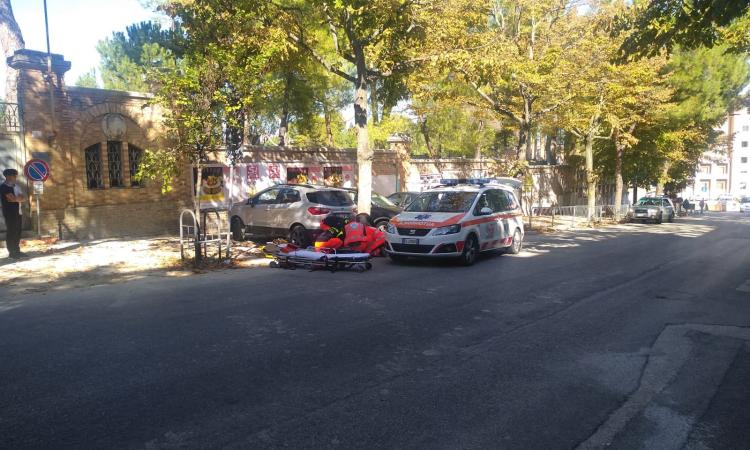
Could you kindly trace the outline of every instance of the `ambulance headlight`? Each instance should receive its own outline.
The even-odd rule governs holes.
[[[388,223],[387,227],[386,225],[386,232],[389,234],[397,234],[397,230],[395,226],[391,223]]]
[[[449,226],[436,228],[433,232],[433,236],[437,236],[453,234],[459,233],[461,230],[461,225],[459,224],[454,224],[456,225],[451,225]]]

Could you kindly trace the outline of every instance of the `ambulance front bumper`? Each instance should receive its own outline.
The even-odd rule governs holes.
[[[416,238],[410,238],[395,234],[387,234],[386,251],[390,254],[420,257],[457,257],[461,255],[463,251],[464,242],[463,233],[456,233],[456,234],[433,237],[428,236]]]

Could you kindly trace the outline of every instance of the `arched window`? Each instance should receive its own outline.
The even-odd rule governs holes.
[[[124,187],[123,181],[122,152],[122,142],[118,141],[107,141],[107,151],[109,175],[110,187]]]
[[[87,182],[87,187],[90,189],[100,189],[104,188],[102,177],[102,168],[101,145],[97,143],[85,149],[85,162]]]
[[[135,178],[140,168],[143,157],[143,150],[135,145],[128,143],[129,170],[130,174],[131,186],[135,187],[139,187],[143,185],[143,181],[137,181]]]

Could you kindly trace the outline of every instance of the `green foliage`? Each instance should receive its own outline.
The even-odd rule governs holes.
[[[154,88],[149,82],[147,74],[148,70],[173,67],[176,59],[183,53],[180,29],[172,30],[163,30],[160,24],[152,22],[142,22],[127,27],[125,32],[115,32],[111,37],[99,42],[97,49],[101,58],[101,75],[106,89],[146,92],[150,92]]]
[[[182,160],[178,151],[174,151],[169,149],[149,150],[145,151],[138,171],[135,176],[135,180],[139,182],[145,179],[150,179],[158,181],[161,186],[161,190],[162,194],[166,194],[172,191],[173,187],[173,180],[177,178],[180,174],[180,169],[183,165],[181,164]]]
[[[469,0],[435,1],[433,7],[422,9],[422,20],[427,28],[424,45],[414,51],[423,63],[413,88],[417,97],[431,101],[448,99],[472,106],[493,115],[495,120],[510,122],[519,132],[518,153],[531,150],[531,135],[542,123],[543,119],[565,104],[574,96],[570,84],[580,68],[578,61],[570,57],[579,43],[586,24],[575,8],[557,0],[494,0],[488,3]],[[458,88],[451,88],[452,94],[430,85],[429,80],[444,80]],[[426,86],[428,94],[417,92]]]
[[[639,7],[639,14],[631,21],[636,30],[623,42],[622,55],[649,56],[657,55],[664,49],[671,50],[679,46],[690,49],[728,44],[733,51],[747,51],[750,28],[750,2],[746,0],[650,0]]]
[[[452,103],[441,102],[428,105],[414,104],[415,109],[420,112],[416,121],[408,132],[412,137],[412,153],[419,155],[425,155],[431,157],[473,157],[478,154],[487,153],[494,144],[497,132],[497,123],[481,111],[473,107],[457,105]]]
[[[170,180],[179,164],[202,161],[206,153],[224,145],[226,129],[248,130],[247,142],[256,143],[260,136],[277,135],[283,123],[292,145],[358,147],[360,156],[367,158],[371,147],[385,147],[391,134],[410,134],[414,155],[443,156],[505,155],[507,147],[515,147],[518,165],[537,133],[565,131],[566,149],[589,141],[599,175],[610,176],[620,161],[627,182],[684,184],[703,151],[717,144],[717,128],[749,79],[746,55],[729,53],[746,47],[750,22],[745,1],[737,11],[726,10],[731,1],[655,0],[648,2],[590,1],[583,10],[575,0],[368,0],[285,0],[277,1],[169,0],[159,5],[180,27],[168,31],[153,23],[137,24],[99,44],[105,88],[154,91],[166,112],[165,121],[170,142],[165,150],[148,155],[143,175]],[[622,49],[641,48],[648,43],[647,35],[657,42],[641,58],[623,59]],[[347,126],[340,111],[355,105],[354,127]],[[404,100],[410,107],[409,115],[390,112]],[[707,23],[715,25],[713,33],[705,34]],[[670,47],[671,53],[660,53],[660,47]],[[581,161],[575,154],[568,161]]]
[[[721,139],[721,133],[716,130],[726,118],[728,112],[736,108],[740,93],[750,80],[750,69],[744,56],[727,53],[725,47],[715,47],[711,49],[701,48],[693,50],[676,50],[665,70],[666,79],[674,94],[672,101],[664,111],[661,120],[641,129],[636,135],[638,140],[626,164],[626,175],[631,179],[637,179],[641,185],[658,184],[684,185],[692,175],[704,152],[716,148]]]
[[[98,88],[98,82],[96,76],[96,69],[91,69],[90,71],[80,76],[79,77],[76,82],[75,85],[79,87],[94,88]]]
[[[279,41],[280,34],[240,14],[227,16],[218,2],[203,2],[194,5],[191,1],[174,1],[164,6],[184,28],[185,34],[181,42],[183,55],[175,64],[162,64],[150,67],[147,71],[147,81],[156,88],[156,102],[163,107],[166,140],[159,149],[153,149],[152,153],[162,152],[157,156],[152,155],[142,171],[142,176],[160,179],[164,190],[169,190],[172,175],[186,164],[201,164],[210,152],[219,151],[225,144],[226,130],[240,130],[244,128],[245,112],[266,95],[276,81],[270,75],[285,53],[286,47],[284,40]],[[151,44],[145,44],[142,54],[154,49]]]

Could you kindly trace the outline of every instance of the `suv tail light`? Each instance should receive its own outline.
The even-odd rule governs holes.
[[[309,206],[308,211],[311,215],[326,215],[330,213],[331,211],[330,209],[318,207],[310,207]]]

